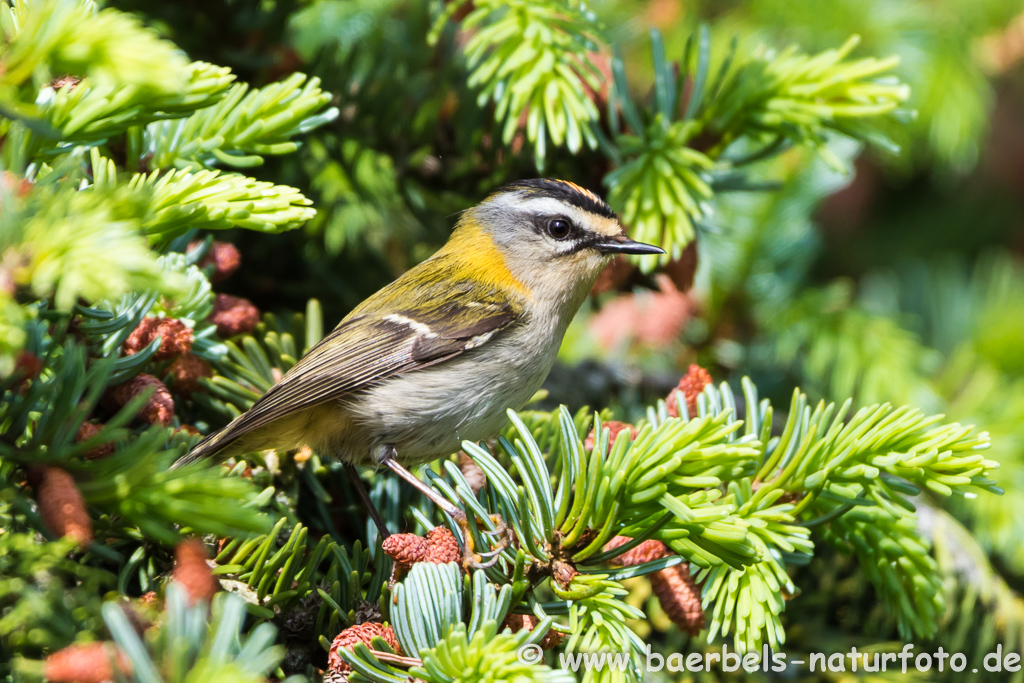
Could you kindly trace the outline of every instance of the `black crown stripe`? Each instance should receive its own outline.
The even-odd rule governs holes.
[[[568,203],[590,213],[612,219],[618,218],[608,204],[595,194],[571,182],[549,178],[540,178],[512,182],[499,189],[497,193],[516,192],[533,197],[548,197]]]

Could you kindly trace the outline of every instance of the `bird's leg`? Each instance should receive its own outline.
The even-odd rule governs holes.
[[[391,535],[379,512],[373,503],[355,467],[351,464],[346,463],[345,467],[352,483],[375,525],[382,540],[387,538]]]
[[[396,450],[389,446],[384,452],[381,462],[423,494],[433,502],[444,512],[460,523],[460,527],[465,522],[466,516],[463,511],[395,460]]]
[[[389,446],[384,450],[381,462],[396,474],[422,493],[442,510],[456,521],[462,531],[464,541],[463,560],[464,565],[476,568],[483,568],[493,565],[501,551],[509,544],[504,523],[500,523],[498,534],[502,535],[502,539],[497,549],[488,553],[476,554],[473,539],[466,514],[459,508],[395,460],[397,453],[393,446]],[[481,563],[482,556],[491,557],[494,559],[487,563]]]

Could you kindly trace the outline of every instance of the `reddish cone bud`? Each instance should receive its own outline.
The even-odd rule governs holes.
[[[130,661],[110,643],[93,643],[72,645],[50,655],[46,660],[44,668],[44,678],[51,683],[103,683],[114,679],[114,665],[124,676],[129,676],[132,671]]]
[[[111,387],[109,391],[110,396],[118,406],[124,406],[134,397],[149,389],[153,391],[146,403],[140,411],[137,417],[152,424],[169,425],[174,415],[174,401],[166,386],[155,377],[147,374],[140,374],[125,382]]]
[[[85,422],[79,428],[75,437],[75,442],[81,442],[90,439],[102,430],[102,425]],[[92,460],[104,458],[114,453],[114,445],[111,443],[105,443],[90,450],[83,456],[87,460]]]
[[[386,641],[395,652],[400,653],[401,649],[391,627],[376,623],[368,622],[347,628],[337,635],[331,646],[328,665],[330,670],[344,672],[351,669],[338,652],[342,649],[351,651],[359,642],[372,649],[371,641],[375,637],[379,637]]]
[[[241,255],[236,246],[228,242],[214,241],[207,252],[199,262],[199,266],[203,268],[213,266],[211,280],[215,282],[221,281],[227,278],[239,268],[241,263]],[[188,250],[191,251],[200,245],[201,241],[197,240],[188,245]]]
[[[428,532],[426,538],[411,534],[393,534],[383,541],[382,548],[385,554],[392,558],[397,569],[407,569],[417,562],[428,562],[440,564],[461,561],[462,555],[457,539],[447,527],[439,526]]]
[[[139,603],[151,609],[158,610],[162,609],[162,602],[155,591],[149,591],[138,598]]]
[[[620,432],[628,429],[632,440],[639,434],[639,430],[631,424],[611,420],[603,423],[603,427],[607,427],[609,431],[609,448],[613,446]],[[595,438],[596,434],[593,428],[584,441],[584,448],[589,451],[593,450],[595,443]]]
[[[406,568],[410,567],[417,562],[421,562],[426,560],[429,545],[427,540],[414,534],[393,534],[382,542],[382,548],[385,554],[393,560],[396,566]]]
[[[443,564],[451,562],[461,562],[462,554],[458,542],[452,532],[447,527],[439,526],[428,532],[426,539],[428,544],[426,561],[437,564]]]

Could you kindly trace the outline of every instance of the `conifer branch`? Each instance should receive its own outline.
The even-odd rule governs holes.
[[[495,123],[501,126],[501,140],[508,146],[521,128],[533,146],[537,168],[544,169],[548,140],[556,147],[564,145],[572,153],[577,153],[585,143],[593,148],[597,141],[591,130],[599,115],[597,107],[586,92],[600,90],[601,76],[590,57],[598,48],[598,32],[594,16],[578,0],[521,0],[505,1],[487,0],[474,3],[473,9],[461,22],[462,29],[473,33],[464,48],[469,70],[468,86],[479,89],[478,103],[481,107],[493,101]],[[432,34],[433,41],[459,5],[452,2],[436,24]]]
[[[52,153],[61,151],[73,144],[87,144],[99,142],[124,133],[133,127],[142,126],[156,120],[180,118],[193,112],[210,106],[222,98],[235,77],[229,69],[202,62],[195,62],[188,66],[188,79],[174,92],[155,96],[140,87],[114,84],[104,85],[93,83],[91,79],[73,80],[57,87],[44,88],[40,101],[45,122],[54,130],[59,145]]]
[[[652,30],[652,59],[656,78],[651,106],[634,100],[620,54],[612,62],[613,81],[609,99],[610,138],[602,138],[602,150],[618,167],[605,177],[611,204],[638,239],[659,244],[669,255],[639,259],[645,271],[679,256],[695,235],[694,225],[711,216],[716,185],[742,185],[742,168],[785,151],[789,145],[810,145],[837,170],[846,168],[826,144],[833,132],[878,144],[887,144],[877,129],[881,121],[894,115],[909,95],[907,87],[885,77],[897,63],[895,59],[847,59],[859,40],[854,36],[841,47],[814,55],[803,55],[793,46],[777,54],[763,47],[749,52],[734,42],[728,54],[712,56],[712,39],[706,26],[691,39],[680,63],[668,62],[659,32]]]
[[[303,74],[294,74],[284,81],[253,90],[244,84],[233,85],[217,104],[198,111],[183,119],[155,122],[146,127],[141,143],[134,151],[136,158],[147,159],[150,167],[199,169],[222,164],[235,168],[245,168],[262,164],[264,156],[287,154],[297,150],[298,144],[292,138],[334,120],[338,114],[337,108],[322,109],[332,96],[320,90],[318,78],[308,78]]]
[[[299,227],[315,215],[312,203],[295,188],[259,181],[236,174],[205,170],[193,173],[182,170],[161,174],[155,171],[147,175],[134,175],[126,186],[149,196],[149,208],[141,227],[153,241],[169,241],[193,229],[227,229],[238,227],[270,233],[281,232]]]

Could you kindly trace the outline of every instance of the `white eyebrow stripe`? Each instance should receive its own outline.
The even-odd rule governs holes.
[[[579,224],[586,225],[591,221],[589,212],[585,212],[570,204],[550,197],[532,197],[513,194],[506,194],[495,198],[494,202],[511,208],[535,214],[561,214],[569,217]]]
[[[513,193],[507,193],[491,198],[489,202],[497,205],[533,214],[565,215],[588,231],[607,236],[614,236],[623,234],[623,229],[617,220],[591,213],[566,202],[550,197],[539,197]]]

